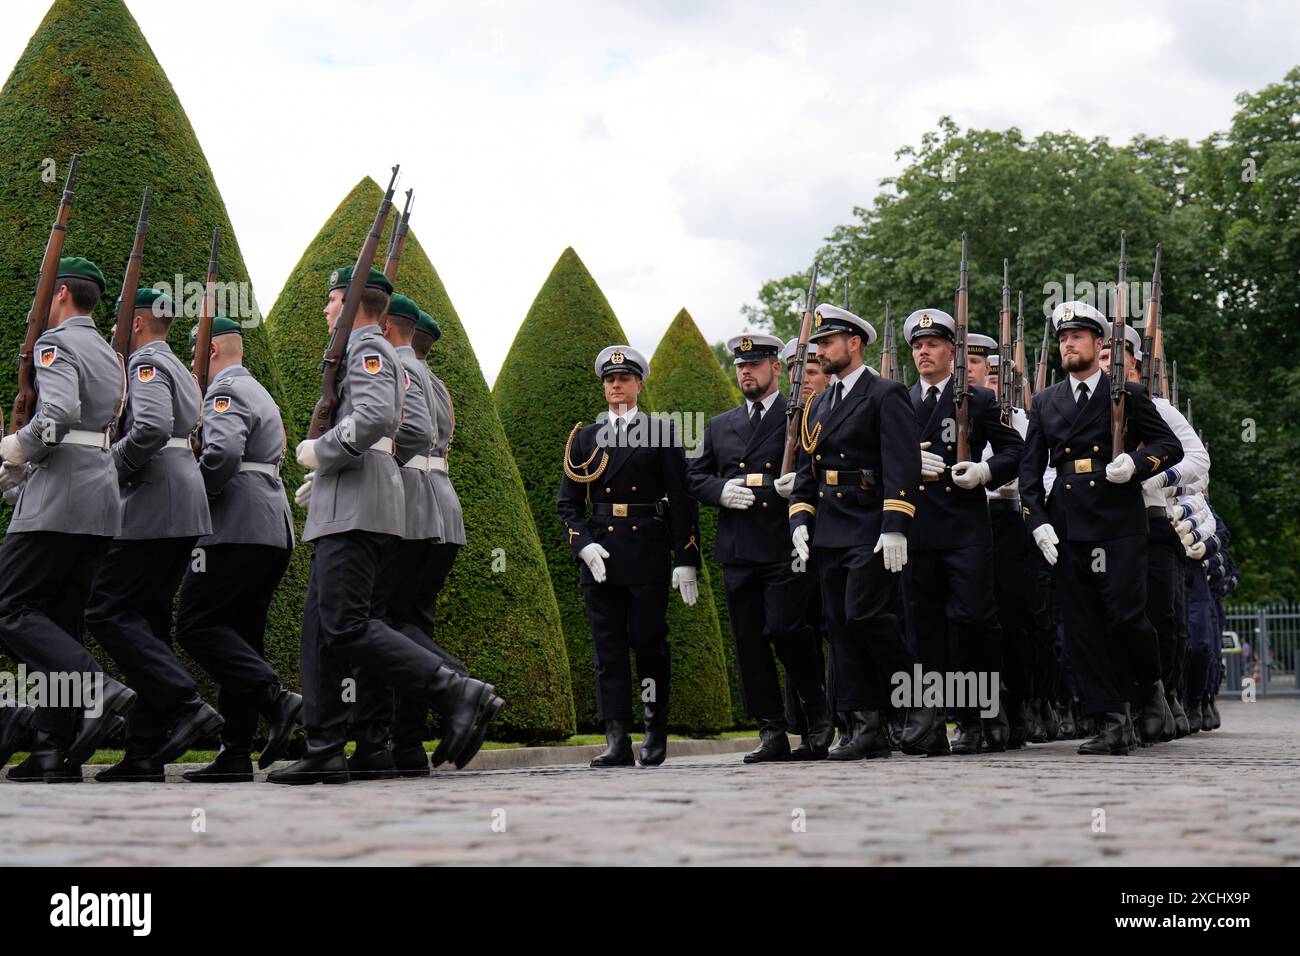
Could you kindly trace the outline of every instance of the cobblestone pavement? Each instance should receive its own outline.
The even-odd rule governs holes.
[[[936,759],[900,757],[862,762],[743,766],[739,754],[676,759],[659,768],[594,771],[581,766],[437,774],[428,779],[292,788],[269,785],[0,785],[0,864],[203,865],[296,864],[825,864],[1238,865],[1300,863],[1300,698],[1221,704],[1224,728],[1120,758],[1079,758],[1071,741],[1034,746],[1016,753]],[[1098,810],[1104,811],[1105,832],[1093,832]],[[207,829],[195,833],[198,810]],[[800,810],[807,829],[795,832]]]

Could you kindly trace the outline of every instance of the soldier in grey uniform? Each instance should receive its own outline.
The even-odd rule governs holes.
[[[104,278],[96,265],[81,257],[61,258],[47,330],[38,338],[33,358],[38,402],[27,426],[0,441],[6,483],[18,489],[15,510],[0,550],[0,643],[32,672],[92,675],[104,682],[98,701],[83,700],[87,710],[77,733],[78,707],[38,707],[33,711],[1,708],[5,721],[30,719],[36,731],[29,758],[8,772],[11,780],[34,782],[80,782],[82,763],[136,702],[135,692],[106,675],[82,643],[82,613],[100,564],[120,526],[120,495],[109,447],[109,429],[122,407],[122,363],[97,331],[90,315],[104,291]],[[5,733],[12,746],[18,735]],[[12,751],[0,755],[2,766]]]
[[[454,673],[435,655],[396,631],[374,614],[380,571],[405,530],[404,492],[393,445],[402,412],[404,378],[397,354],[381,333],[379,323],[386,314],[393,285],[378,270],[370,269],[338,377],[339,401],[336,423],[319,438],[302,441],[296,451],[298,463],[311,470],[304,541],[315,541],[302,631],[302,673],[308,749],[304,758],[269,775],[270,782],[286,784],[345,783],[351,778],[344,753],[349,715],[351,674],[394,687],[401,694],[422,699],[449,715],[440,752],[461,767],[477,753],[487,726],[484,717],[497,698],[491,685]],[[342,311],[352,267],[333,272],[324,313],[331,330]]]
[[[163,291],[141,288],[131,317],[130,356],[127,365],[127,403],[120,437],[111,448],[122,492],[122,527],[99,570],[86,613],[87,627],[141,696],[126,723],[127,746],[122,761],[95,776],[101,782],[163,782],[165,765],[177,759],[200,737],[216,733],[223,726],[219,713],[199,697],[196,683],[176,656],[171,640],[173,600],[198,538],[212,530],[202,477],[189,442],[199,418],[200,396],[191,373],[164,340],[174,316],[173,302]]]
[[[268,721],[268,740],[258,759],[264,769],[283,755],[301,715],[302,697],[284,688],[263,651],[268,611],[276,588],[287,569],[294,544],[293,526],[280,469],[285,447],[285,433],[280,411],[271,395],[243,365],[242,328],[236,320],[216,316],[212,325],[209,366],[210,383],[204,402],[200,467],[210,506],[212,533],[197,540],[200,558],[190,564],[180,588],[176,626],[177,641],[219,685],[218,707],[223,717],[222,748],[211,765],[183,774],[190,782],[252,782],[251,746],[260,714]],[[197,341],[197,326],[191,333],[192,348]]]

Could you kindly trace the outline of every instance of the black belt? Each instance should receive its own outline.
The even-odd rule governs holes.
[[[822,469],[819,475],[819,480],[822,484],[830,486],[855,486],[865,489],[873,489],[876,484],[876,477],[874,471],[867,469]]]
[[[1065,459],[1054,466],[1060,474],[1086,474],[1103,470],[1110,461],[1097,457],[1086,457],[1075,459]]]
[[[1001,511],[1018,513],[1022,512],[1020,502],[1016,499],[998,498],[996,499],[989,499],[988,506],[990,511]]]
[[[1147,506],[1146,511],[1147,517],[1167,518],[1167,512],[1165,508],[1161,506]]]
[[[598,515],[620,517],[625,517],[633,515],[663,515],[665,511],[663,501],[652,503],[626,503],[592,502],[592,515]]]
[[[773,476],[769,473],[759,473],[751,472],[749,473],[742,473],[732,476],[730,480],[737,478],[743,479],[742,483],[743,487],[771,487],[774,482]]]

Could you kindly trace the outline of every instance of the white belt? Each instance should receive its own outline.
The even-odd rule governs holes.
[[[108,450],[112,445],[107,431],[95,431],[76,429],[70,429],[58,443],[63,444],[71,444],[97,448]]]
[[[173,437],[168,439],[165,446],[167,448],[177,448],[189,450],[193,448],[192,447],[189,436],[185,437]]]
[[[270,463],[246,460],[240,460],[238,471],[243,472],[254,472],[266,474],[274,478],[279,479],[280,475],[280,463]]]
[[[447,461],[445,457],[437,457],[431,456],[429,460],[431,470],[439,471],[445,473],[448,471]]]
[[[402,467],[427,472],[431,469],[431,458],[428,456],[421,455],[413,457],[403,464]]]
[[[370,446],[368,450],[376,450],[387,454],[392,455],[394,448],[392,438],[385,437],[378,440]]]

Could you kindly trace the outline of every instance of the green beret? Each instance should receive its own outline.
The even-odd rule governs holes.
[[[212,338],[226,334],[238,334],[242,336],[242,326],[236,321],[224,316],[218,316],[213,319],[211,334]],[[190,329],[189,344],[192,349],[197,344],[198,326],[197,324]]]
[[[407,319],[413,323],[418,323],[419,317],[421,311],[414,301],[408,297],[395,292],[390,299],[388,310],[388,314],[393,315]]]
[[[391,296],[394,290],[391,282],[381,271],[371,267],[366,283],[366,287],[380,290]],[[332,272],[329,277],[329,290],[348,287],[350,285],[354,269],[354,265],[350,265]]]
[[[439,325],[433,317],[427,312],[420,310],[416,328],[419,331],[429,334],[435,343],[441,338],[441,330]]]
[[[174,315],[174,302],[167,293],[151,288],[138,288],[136,293],[135,310],[152,309],[156,315]],[[116,309],[122,304],[120,295],[115,304]]]
[[[58,271],[55,278],[73,277],[90,280],[96,283],[102,295],[106,287],[105,279],[100,269],[92,262],[82,257],[64,257],[59,260]]]

